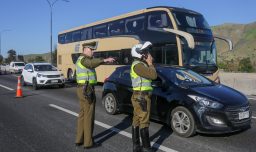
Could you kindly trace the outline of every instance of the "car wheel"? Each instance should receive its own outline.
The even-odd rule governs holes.
[[[112,93],[108,93],[108,94],[104,96],[103,100],[103,104],[105,109],[107,113],[113,115],[117,113],[117,101],[115,97]]]
[[[24,82],[24,77],[22,75],[21,80],[21,82],[22,86],[26,86],[27,85],[25,81]]]
[[[36,90],[38,90],[39,87],[38,87],[36,78],[33,79],[33,83],[32,86],[33,84],[33,89]]]
[[[178,135],[182,137],[189,137],[195,134],[195,122],[194,118],[192,114],[187,108],[179,106],[172,110],[171,115],[171,122],[170,122],[172,130]]]

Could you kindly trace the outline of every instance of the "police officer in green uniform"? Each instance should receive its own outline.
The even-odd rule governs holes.
[[[93,52],[96,48],[96,43],[87,43],[83,44],[83,52],[78,59],[76,63],[76,77],[78,85],[77,88],[77,95],[79,99],[80,109],[78,118],[77,131],[76,140],[75,142],[77,146],[83,145],[86,149],[94,147],[98,146],[97,145],[93,140],[92,135],[93,135],[95,111],[95,106],[96,98],[95,94],[94,87],[97,83],[96,73],[94,68],[105,62],[112,62],[115,60],[112,58],[103,59],[99,58],[93,58]]]
[[[146,43],[136,45],[132,48],[131,53],[134,60],[131,66],[131,70],[130,74],[132,81],[133,90],[133,94],[131,99],[134,110],[133,115],[132,133],[133,147],[133,151],[136,152],[151,152],[152,150],[150,144],[148,126],[149,128],[149,121],[151,102],[151,93],[153,89],[151,85],[151,81],[157,78],[157,74],[152,62],[153,59],[149,52],[152,45],[149,41],[145,42]],[[142,143],[142,148],[140,145],[140,137],[141,135]]]

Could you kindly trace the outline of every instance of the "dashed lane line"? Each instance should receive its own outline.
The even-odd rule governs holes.
[[[0,84],[0,87],[4,88],[10,91],[13,91],[14,89],[8,87]]]
[[[109,129],[119,134],[120,134],[129,138],[132,138],[132,134],[129,133],[121,130],[117,128],[114,128],[114,127],[98,121],[96,120],[95,119],[95,124],[104,128]],[[158,144],[154,142],[151,142],[151,145],[155,146],[154,147],[159,149],[163,151],[170,152],[179,152],[175,150],[164,146]],[[78,114],[74,112],[59,106],[53,104],[49,104],[49,106],[65,112],[77,117],[78,117]]]

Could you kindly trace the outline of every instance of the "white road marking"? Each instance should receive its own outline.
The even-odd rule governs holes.
[[[253,119],[256,119],[256,117],[252,116]]]
[[[4,88],[8,90],[13,91],[14,89],[8,87],[0,84],[0,87]]]
[[[256,100],[256,96],[255,98],[253,97],[248,97],[249,100]]]
[[[119,130],[121,129],[115,128],[114,127],[98,121],[96,120],[95,119],[95,124],[104,128],[109,129],[117,133],[127,137],[130,138],[132,138],[132,134],[129,133],[124,131]],[[151,145],[155,146],[154,147],[166,152],[179,152],[175,150],[164,146],[158,144],[154,142],[151,142]],[[77,117],[78,117],[78,114],[74,112],[69,110],[53,104],[49,104],[49,106],[65,112]]]

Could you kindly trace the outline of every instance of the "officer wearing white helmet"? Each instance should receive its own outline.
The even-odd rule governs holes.
[[[134,60],[131,66],[130,74],[132,81],[133,90],[133,94],[131,99],[134,110],[133,117],[132,129],[133,151],[136,152],[151,152],[152,150],[150,144],[148,126],[149,128],[149,121],[151,102],[150,97],[151,99],[151,93],[153,89],[151,85],[151,81],[157,78],[157,74],[155,68],[152,63],[153,59],[150,53],[151,48],[152,44],[148,41],[142,44],[138,44],[133,47],[131,51],[131,54]],[[140,135],[142,140],[142,148],[140,145]]]

